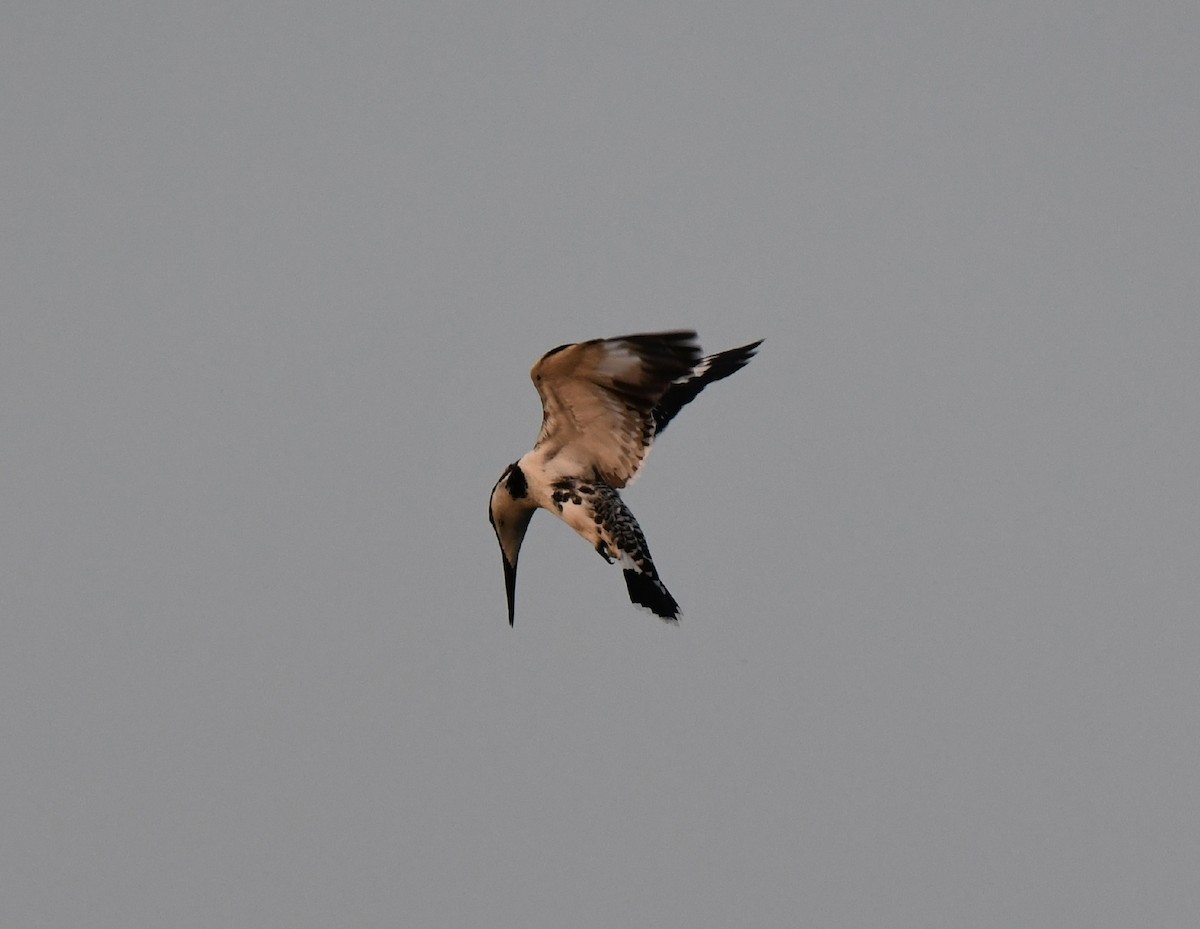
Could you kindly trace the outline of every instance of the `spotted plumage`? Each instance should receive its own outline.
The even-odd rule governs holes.
[[[727,377],[747,364],[761,341],[703,358],[692,331],[679,331],[625,336],[559,346],[542,356],[530,372],[543,404],[543,423],[534,449],[504,470],[492,491],[488,513],[502,551],[510,625],[514,622],[516,568],[521,544],[533,513],[541,507],[560,517],[609,562],[620,562],[631,600],[670,622],[679,620],[679,607],[658,576],[641,528],[617,492],[638,477],[654,440],[682,408],[710,383]]]

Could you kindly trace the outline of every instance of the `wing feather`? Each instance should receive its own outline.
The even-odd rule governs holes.
[[[691,373],[671,384],[653,411],[655,426],[655,437],[661,434],[682,407],[693,400],[709,384],[728,377],[748,364],[763,341],[759,341],[704,357]]]
[[[656,431],[653,410],[674,382],[692,372],[702,357],[694,331],[682,330],[593,340],[559,347],[544,355],[529,372],[543,403],[543,422],[536,446],[548,459],[563,455],[573,467],[595,471],[608,485],[621,489],[636,475]]]

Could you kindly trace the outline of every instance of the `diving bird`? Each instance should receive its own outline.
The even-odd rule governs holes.
[[[637,477],[654,442],[681,409],[710,384],[732,374],[747,364],[763,340],[704,357],[692,331],[681,330],[594,340],[559,346],[544,354],[529,372],[543,405],[543,423],[534,448],[504,470],[490,494],[489,518],[501,547],[510,626],[514,623],[516,571],[521,545],[533,513],[541,507],[565,521],[608,562],[621,564],[630,600],[669,622],[678,622],[680,607],[659,578],[640,526],[617,492]]]

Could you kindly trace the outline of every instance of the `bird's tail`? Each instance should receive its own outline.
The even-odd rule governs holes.
[[[681,614],[679,605],[658,577],[651,564],[642,565],[632,562],[626,562],[623,572],[630,598],[633,603],[646,608],[667,622],[678,622]],[[648,565],[649,570],[643,570]]]

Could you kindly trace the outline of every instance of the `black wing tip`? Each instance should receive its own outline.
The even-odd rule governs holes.
[[[702,367],[697,374],[695,368],[686,376],[673,383],[664,394],[653,412],[657,434],[661,434],[682,408],[697,396],[708,385],[726,378],[745,367],[765,340],[761,339],[754,342],[705,357],[701,363]]]
[[[637,333],[596,341],[625,342],[635,346],[645,362],[663,369],[663,373],[672,368],[676,369],[677,376],[687,376],[688,370],[706,362],[708,366],[703,377],[705,384],[725,378],[745,366],[753,358],[765,339],[760,339],[747,344],[707,356],[702,356],[702,350],[697,341],[698,335],[694,329],[680,329],[648,333]],[[547,353],[553,354],[564,346]]]
[[[702,376],[707,383],[727,377],[748,364],[765,340],[761,339],[748,344],[713,354],[705,359],[709,364],[707,371]]]
[[[665,621],[678,624],[681,613],[679,605],[659,580],[636,570],[627,568],[623,571],[630,598],[633,603],[646,608]]]

